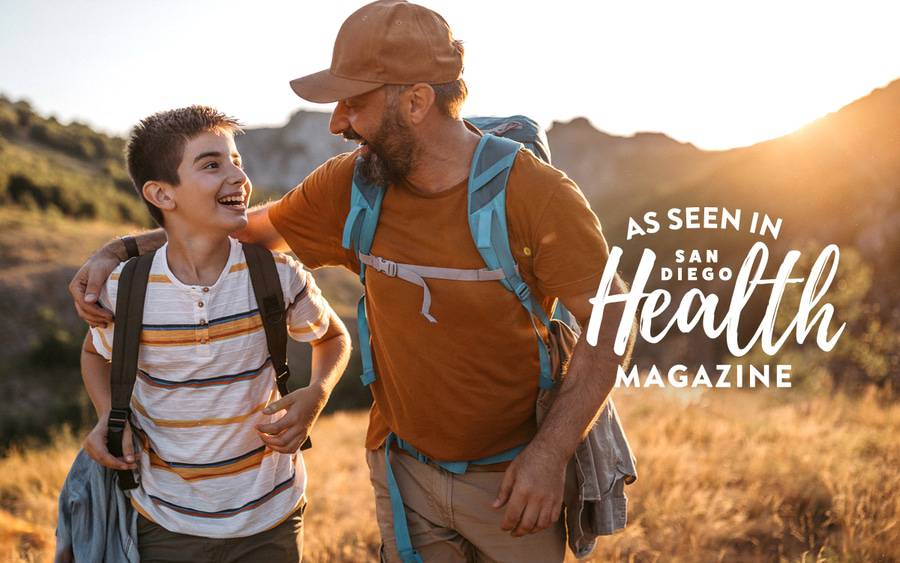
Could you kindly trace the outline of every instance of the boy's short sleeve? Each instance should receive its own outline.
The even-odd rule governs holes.
[[[321,293],[312,275],[304,269],[300,262],[286,255],[275,252],[274,255],[282,286],[287,312],[288,333],[293,340],[304,342],[310,342],[322,337],[328,329],[331,310],[330,305]]]
[[[112,322],[105,327],[92,327],[90,330],[92,337],[92,343],[97,352],[107,360],[111,360],[114,330],[114,323]],[[114,314],[116,301],[118,284],[118,280],[125,263],[122,263],[115,269],[101,289],[98,301],[101,306]]]

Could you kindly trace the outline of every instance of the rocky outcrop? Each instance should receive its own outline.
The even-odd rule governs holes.
[[[246,171],[254,184],[279,191],[287,191],[297,184],[319,165],[333,156],[353,149],[355,145],[346,141],[341,137],[330,134],[328,128],[330,115],[323,112],[301,110],[292,115],[285,127],[271,128],[251,128],[235,140],[242,155]]]

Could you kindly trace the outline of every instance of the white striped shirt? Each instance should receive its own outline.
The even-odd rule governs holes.
[[[262,408],[279,397],[262,325],[241,244],[232,238],[229,258],[218,280],[209,287],[184,285],[171,273],[166,258],[168,244],[161,247],[154,257],[147,286],[137,376],[131,403],[133,424],[141,443],[140,486],[132,492],[132,504],[146,517],[173,532],[216,538],[244,537],[274,527],[300,507],[307,479],[301,453],[285,455],[266,448],[254,427],[275,420],[284,414],[262,415]],[[283,291],[290,337],[301,342],[315,340],[327,332],[330,309],[311,276],[295,259],[273,252]],[[112,322],[104,329],[92,329],[93,343],[100,354],[110,360],[114,330]],[[108,279],[99,302],[114,312],[120,266]]]

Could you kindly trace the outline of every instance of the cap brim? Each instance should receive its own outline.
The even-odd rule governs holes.
[[[292,80],[290,84],[294,92],[300,97],[306,100],[317,103],[329,103],[363,94],[381,87],[382,83],[355,80],[338,77],[333,74],[327,69],[322,71]]]

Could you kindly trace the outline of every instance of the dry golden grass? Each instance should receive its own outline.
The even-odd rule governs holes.
[[[627,530],[601,541],[593,561],[900,561],[900,404],[881,404],[873,395],[853,400],[841,397],[803,399],[792,391],[690,394],[680,390],[672,392],[650,391],[619,393],[618,406],[639,461],[640,480],[626,489],[630,498],[630,521]],[[341,413],[323,418],[315,431],[316,447],[305,456],[310,476],[310,500],[306,524],[306,557],[308,561],[375,561],[379,542],[363,449],[365,413]],[[57,492],[76,450],[76,439],[63,433],[48,447],[12,453],[0,462],[0,561],[44,561],[52,551]]]

